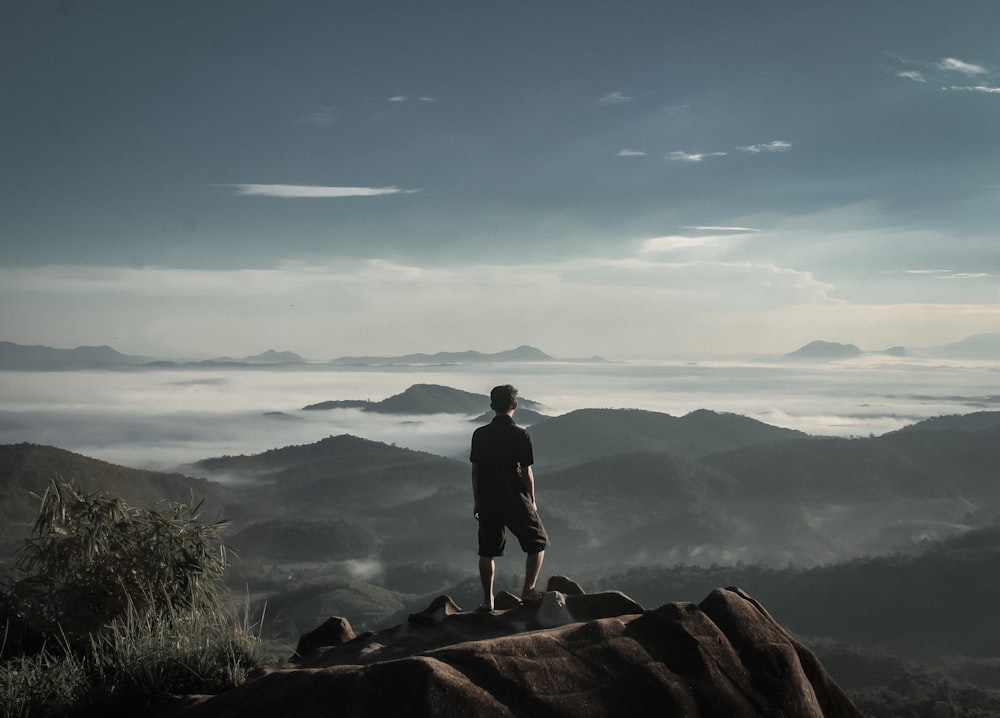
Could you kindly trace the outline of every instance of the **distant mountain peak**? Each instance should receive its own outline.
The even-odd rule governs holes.
[[[817,360],[841,359],[857,357],[863,353],[856,345],[825,341],[815,340],[801,347],[796,351],[783,355],[787,358]]]
[[[273,349],[269,349],[264,352],[257,355],[245,357],[244,361],[252,363],[267,363],[271,364],[284,363],[304,363],[305,360],[299,355],[290,351],[277,351]]]
[[[460,352],[440,352],[433,354],[419,353],[397,356],[345,356],[332,360],[332,364],[379,365],[466,364],[477,363],[514,362],[543,362],[554,361],[553,357],[532,346],[522,345],[514,349],[489,354],[471,350]]]

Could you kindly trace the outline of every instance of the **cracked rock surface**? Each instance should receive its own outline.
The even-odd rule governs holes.
[[[297,657],[268,667],[239,688],[217,696],[190,696],[163,708],[157,715],[173,718],[228,718],[335,716],[577,716],[642,715],[673,716],[735,716],[856,717],[861,715],[809,650],[785,632],[754,599],[738,589],[716,589],[699,604],[676,601],[648,611],[624,594],[546,591],[541,600],[487,613],[465,611],[444,595],[400,626],[356,636],[343,619],[332,619],[301,639]]]

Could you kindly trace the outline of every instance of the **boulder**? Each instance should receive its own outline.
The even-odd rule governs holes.
[[[548,590],[540,600],[493,612],[464,611],[444,596],[400,626],[319,647],[294,661],[272,665],[239,688],[214,696],[192,696],[163,709],[158,715],[171,718],[261,718],[336,715],[361,717],[416,716],[637,716],[849,718],[862,716],[809,650],[789,635],[754,599],[738,589],[716,589],[699,604],[678,602],[647,611],[620,592],[571,595]]]
[[[300,636],[296,649],[296,655],[303,656],[314,653],[317,648],[340,645],[356,638],[355,634],[350,624],[346,619],[339,617],[332,617],[315,629]]]

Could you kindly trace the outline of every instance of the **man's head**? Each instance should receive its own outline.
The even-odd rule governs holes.
[[[510,384],[493,387],[490,395],[491,403],[491,407],[496,413],[501,414],[507,413],[516,408],[516,399],[518,390]]]

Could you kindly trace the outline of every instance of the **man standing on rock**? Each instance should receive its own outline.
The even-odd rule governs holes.
[[[491,392],[491,406],[496,415],[490,424],[480,427],[473,432],[470,459],[472,466],[472,484],[474,499],[474,515],[478,521],[479,569],[484,599],[479,610],[493,610],[494,557],[503,556],[508,529],[518,540],[526,556],[525,576],[521,599],[525,601],[539,600],[536,586],[548,541],[546,532],[538,515],[535,500],[535,484],[531,466],[534,462],[531,440],[526,430],[514,424],[513,415],[516,408],[517,389],[509,384],[495,387]]]

